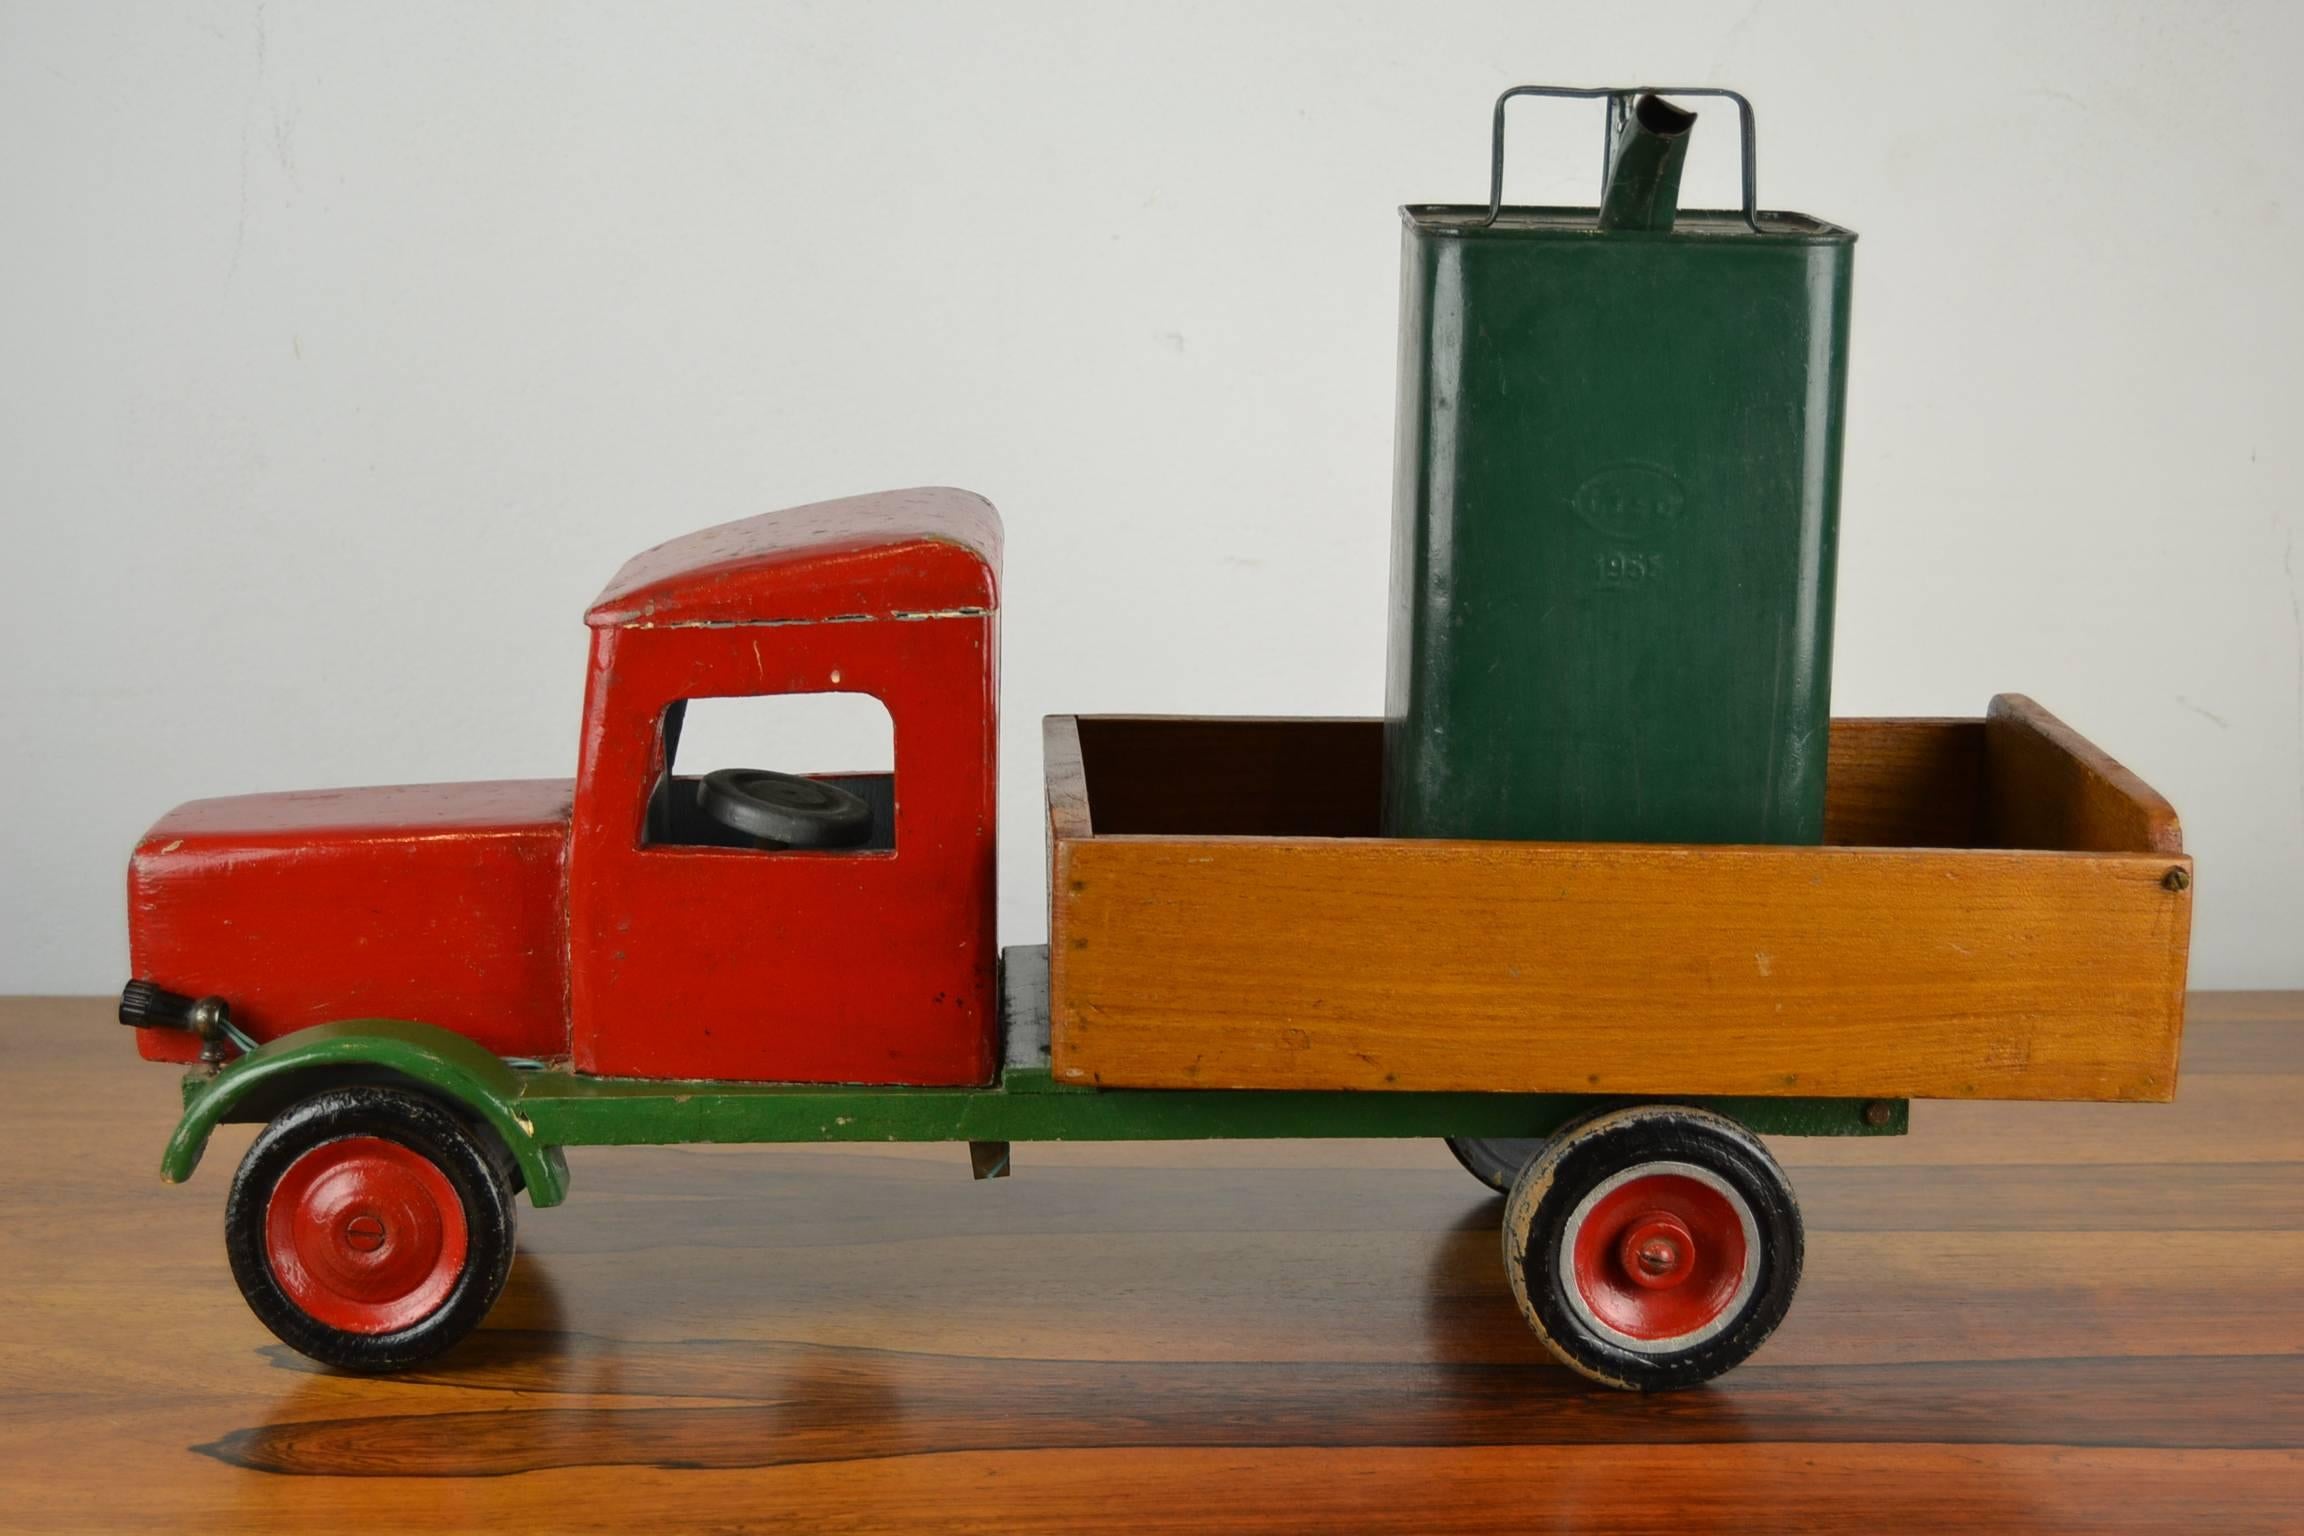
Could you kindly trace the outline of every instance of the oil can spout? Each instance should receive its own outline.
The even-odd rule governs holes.
[[[1600,229],[1670,232],[1676,219],[1678,191],[1689,138],[1697,116],[1654,94],[1642,94],[1618,124],[1610,150],[1608,175],[1598,221]]]

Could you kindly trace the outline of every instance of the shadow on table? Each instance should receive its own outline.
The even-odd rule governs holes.
[[[620,1341],[567,1330],[548,1264],[523,1255],[489,1326],[433,1366],[359,1384],[349,1401],[343,1379],[276,1347],[275,1364],[304,1378],[278,1401],[267,1423],[238,1429],[196,1449],[220,1461],[265,1472],[322,1476],[487,1476],[582,1465],[736,1468],[958,1451],[1101,1447],[1420,1446],[1743,1439],[1742,1414],[1721,1394],[1703,1391],[1647,1401],[1595,1388],[1547,1361],[1521,1324],[1496,1258],[1498,1201],[1482,1200],[1435,1240],[1423,1311],[1431,1358],[1407,1362],[1037,1360],[739,1340]],[[365,1398],[376,1411],[344,1413]]]
[[[789,1175],[745,1164],[745,1179],[714,1216],[635,1200],[586,1229],[564,1228],[558,1257],[522,1256],[489,1326],[438,1363],[391,1379],[342,1378],[274,1349],[289,1386],[260,1423],[237,1428],[196,1449],[231,1465],[286,1475],[472,1477],[601,1464],[730,1469],[975,1451],[1095,1448],[1332,1448],[1557,1445],[2137,1443],[2139,1404],[2149,1405],[2158,1442],[2229,1448],[2265,1442],[2265,1361],[2147,1358],[1964,1360],[1794,1366],[1759,1360],[1704,1388],[1643,1398],[1598,1387],[1549,1362],[1519,1316],[1504,1277],[1497,1232],[1502,1203],[1422,1172],[1340,1174],[1328,1204],[1308,1206],[1266,1173],[1211,1171],[1204,1180],[1102,1169],[1039,1194],[955,1216],[948,1185],[908,1164],[878,1170],[869,1201],[805,1168]],[[1076,1280],[1131,1286],[1147,1307],[1173,1302],[1212,1253],[1256,1269],[1213,1286],[1207,1305],[1231,1304],[1224,1360],[1015,1358],[1014,1320],[1059,1302]],[[1271,1323],[1280,1350],[1301,1357],[1307,1335],[1291,1313],[1290,1279],[1368,1235],[1426,1251],[1413,1330],[1392,1313],[1390,1359],[1242,1359],[1241,1329]],[[999,1310],[1007,1353],[910,1350],[742,1337],[618,1337],[622,1320],[669,1327],[680,1317],[775,1319],[812,1300],[850,1330],[873,1312],[1006,1281],[1033,1283]],[[571,1325],[551,1265],[585,1263],[584,1253],[614,1253],[621,1270],[587,1274],[593,1311]],[[1106,1298],[1096,1339],[1124,1344],[1128,1300]],[[724,1236],[709,1260],[667,1240],[673,1232]],[[1127,1211],[1125,1233],[1079,1227],[1118,1208]],[[1350,1315],[1350,1287],[1326,1294],[1330,1316]],[[1078,1323],[1047,1329],[1053,1346],[1083,1336]],[[1072,1230],[1071,1248],[1032,1234]],[[2304,1386],[2304,1360],[2280,1378]],[[1083,1257],[1120,1243],[1124,1257]]]

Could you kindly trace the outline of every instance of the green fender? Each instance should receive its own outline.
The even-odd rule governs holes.
[[[285,1103],[269,1091],[257,1099],[260,1113],[233,1112],[262,1090],[284,1090],[287,1098],[302,1097],[292,1079],[317,1071],[323,1080],[342,1068],[402,1077],[461,1107],[500,1136],[521,1169],[533,1207],[557,1206],[567,1197],[567,1169],[560,1149],[539,1144],[532,1122],[521,1112],[522,1077],[497,1056],[460,1035],[427,1024],[396,1020],[351,1020],[308,1027],[269,1041],[209,1077],[187,1077],[185,1112],[163,1155],[162,1178],[180,1184],[196,1170],[215,1126],[231,1119],[262,1119]]]

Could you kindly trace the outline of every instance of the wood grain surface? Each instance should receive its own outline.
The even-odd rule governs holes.
[[[2193,870],[2164,799],[2028,698],[1999,695],[1985,720],[1836,720],[1829,824],[1839,836],[1893,841],[1749,848],[1371,838],[1381,726],[1364,721],[1091,717],[1047,720],[1053,1065],[1060,1079],[1103,1087],[2033,1099],[2162,1100],[2173,1090],[2182,1024]]]
[[[2304,995],[2196,995],[2181,1093],[2172,1105],[1916,1104],[1908,1139],[1779,1143],[1809,1218],[1808,1280],[1785,1328],[1748,1366],[1709,1389],[1646,1401],[1598,1390],[1545,1361],[1512,1307],[1496,1249],[1499,1205],[1428,1142],[1017,1147],[1015,1178],[972,1185],[962,1147],[577,1150],[571,1204],[523,1216],[523,1256],[488,1328],[418,1377],[366,1381],[319,1372],[275,1345],[239,1302],[222,1261],[221,1195],[250,1128],[230,1127],[191,1186],[164,1189],[153,1171],[175,1102],[174,1073],[139,1062],[101,1000],[0,1002],[0,1530],[1369,1531],[2304,1531]]]
[[[1984,831],[1998,845],[2101,851],[2150,850],[2174,854],[2183,850],[2180,823],[2173,806],[2124,766],[2026,696],[2002,695],[1993,698],[1986,718]]]
[[[1051,934],[1054,1069],[1061,1079],[1110,1087],[2117,1100],[2165,1100],[2175,1084],[2190,922],[2189,862],[2180,855],[1947,850],[1101,836],[1056,846]]]

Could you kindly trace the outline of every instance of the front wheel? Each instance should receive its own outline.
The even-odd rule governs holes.
[[[1563,1129],[1520,1174],[1506,1205],[1503,1241],[1509,1279],[1523,1314],[1548,1349],[1572,1369],[1603,1384],[1639,1392],[1684,1387],[1716,1377],[1749,1357],[1773,1332],[1789,1308],[1803,1266],[1803,1228],[1789,1180],[1756,1136],[1719,1114],[1683,1106],[1641,1105],[1599,1113]]]
[[[226,1204],[226,1247],[234,1275],[251,1309],[281,1341],[320,1363],[360,1372],[396,1371],[432,1358],[461,1340],[489,1311],[506,1281],[514,1249],[512,1169],[503,1148],[433,1101],[398,1089],[366,1086],[322,1092],[293,1105],[270,1123],[253,1144],[238,1170]]]

